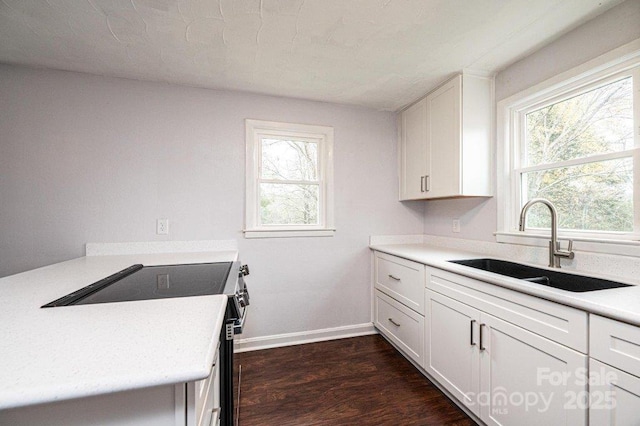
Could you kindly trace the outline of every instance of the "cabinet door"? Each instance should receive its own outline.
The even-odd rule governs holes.
[[[591,426],[640,426],[640,378],[609,366],[594,359],[590,359],[590,401],[589,414]]]
[[[461,102],[462,76],[457,76],[427,96],[427,128],[428,164],[430,165],[427,196],[431,198],[452,196],[459,195],[461,191],[461,172],[460,168],[461,158],[460,146],[461,142]]]
[[[586,425],[587,421],[586,399],[587,395],[587,356],[490,315],[482,313],[480,317],[480,339],[481,391],[477,401],[481,407],[481,419],[489,425],[571,425]]]
[[[427,290],[426,295],[425,323],[426,329],[425,360],[425,370],[460,401],[467,405],[470,410],[478,415],[479,411],[474,396],[478,394],[479,386],[478,332],[479,312],[471,307],[435,292]]]
[[[425,198],[425,176],[429,174],[427,161],[426,160],[428,150],[426,132],[427,112],[426,99],[423,99],[402,112],[400,116],[400,152],[401,156],[400,175],[400,199],[403,200]]]

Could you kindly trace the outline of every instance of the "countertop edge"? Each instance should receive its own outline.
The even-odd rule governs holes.
[[[477,280],[567,306],[587,312],[627,323],[636,326],[640,326],[640,309],[635,312],[619,308],[610,304],[600,303],[587,300],[579,295],[591,294],[596,292],[577,293],[546,287],[503,276],[448,262],[448,260],[455,260],[469,258],[482,258],[487,256],[480,253],[463,251],[420,244],[392,244],[390,245],[369,245],[371,250],[388,254]],[[608,292],[615,291],[624,294],[625,290],[640,294],[640,286],[633,285],[630,287],[617,289],[599,290]],[[540,267],[526,262],[518,262],[525,264]],[[488,256],[497,259],[502,259],[498,256]],[[515,261],[512,259],[504,259],[502,260]],[[443,260],[446,256],[447,260]]]

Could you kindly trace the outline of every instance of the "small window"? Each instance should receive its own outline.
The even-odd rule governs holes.
[[[250,120],[246,120],[247,168],[246,207],[246,223],[245,236],[249,238],[309,236],[333,236],[333,193],[332,158],[333,128],[329,127]]]

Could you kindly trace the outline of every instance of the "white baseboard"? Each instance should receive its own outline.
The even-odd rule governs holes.
[[[301,332],[242,339],[236,339],[234,349],[235,353],[265,349],[303,344],[331,340],[375,334],[379,332],[374,328],[373,323],[365,323],[361,324]]]

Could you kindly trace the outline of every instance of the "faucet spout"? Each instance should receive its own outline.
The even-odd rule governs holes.
[[[569,239],[569,246],[567,251],[561,250],[557,238],[557,225],[558,217],[556,208],[549,200],[542,198],[534,198],[527,202],[523,207],[520,214],[519,225],[519,229],[522,233],[525,229],[526,219],[526,215],[529,209],[534,205],[540,203],[548,207],[551,215],[551,239],[549,243],[549,267],[561,268],[560,261],[561,257],[572,259],[574,258],[574,252],[572,251],[573,241]]]

